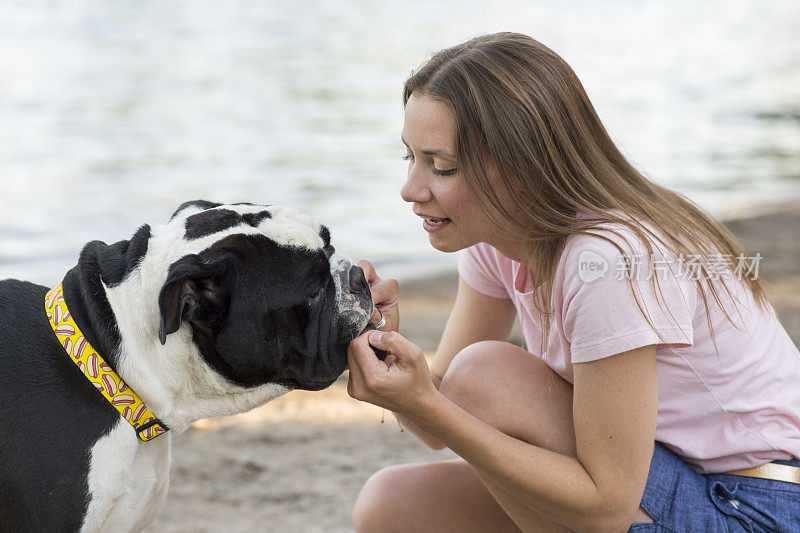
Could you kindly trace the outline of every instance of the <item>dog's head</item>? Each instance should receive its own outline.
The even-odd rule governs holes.
[[[172,216],[167,231],[173,235],[182,230],[182,242],[163,253],[175,257],[177,247],[195,251],[170,260],[166,280],[160,290],[158,301],[160,317],[159,339],[163,345],[173,333],[184,327],[191,328],[192,338],[205,362],[229,381],[245,387],[274,383],[293,389],[319,390],[331,384],[346,368],[348,343],[367,328],[373,308],[370,291],[362,269],[335,252],[328,229],[296,210],[284,207],[243,204],[225,205],[202,201],[184,203]]]

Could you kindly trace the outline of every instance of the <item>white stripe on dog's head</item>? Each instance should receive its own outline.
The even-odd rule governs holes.
[[[309,216],[293,208],[267,205],[238,204],[212,204],[208,202],[193,202],[185,204],[175,212],[168,225],[178,224],[183,221],[186,239],[190,241],[213,235],[225,236],[235,233],[254,233],[250,228],[254,228],[274,242],[281,245],[302,247],[312,250],[325,247],[321,233],[322,226]]]

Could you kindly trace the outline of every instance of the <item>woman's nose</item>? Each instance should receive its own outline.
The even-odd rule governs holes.
[[[401,190],[401,196],[406,202],[413,203],[424,203],[431,200],[431,193],[424,179],[416,169],[414,165],[409,167],[406,181]]]

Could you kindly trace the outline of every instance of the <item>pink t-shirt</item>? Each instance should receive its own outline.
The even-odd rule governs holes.
[[[619,244],[629,257],[629,265],[643,261],[636,276],[613,244],[597,236],[571,235],[559,260],[553,283],[552,308],[554,318],[543,355],[541,351],[542,331],[532,298],[533,292],[528,269],[483,242],[459,252],[459,274],[471,287],[488,296],[511,299],[517,308],[527,349],[545,360],[549,367],[573,384],[573,363],[592,361],[646,345],[656,344],[658,391],[656,438],[698,472],[717,473],[756,466],[777,459],[800,458],[800,354],[771,307],[767,312],[760,311],[748,289],[738,280],[733,267],[718,270],[740,305],[738,313],[719,284],[720,299],[739,329],[732,326],[707,289],[712,324],[719,355],[713,346],[707,323],[707,314],[693,276],[691,255],[682,262],[655,246],[652,263],[646,258],[644,245],[623,225],[612,225],[629,239],[630,245],[609,231],[596,230]],[[660,340],[640,311],[628,285],[632,276],[640,301],[664,340]],[[657,276],[663,298],[657,299],[647,272]]]

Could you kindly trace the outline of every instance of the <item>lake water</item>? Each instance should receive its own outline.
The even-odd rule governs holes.
[[[140,224],[165,222],[176,206],[189,199],[283,204],[305,209],[331,228],[337,249],[350,256],[372,259],[382,275],[404,279],[452,267],[456,256],[432,250],[419,220],[398,195],[404,179],[401,86],[410,72],[437,50],[482,33],[508,30],[528,33],[561,54],[578,74],[604,123],[625,154],[653,180],[684,193],[718,216],[746,213],[774,202],[800,197],[800,2],[686,1],[531,2],[343,1],[142,1],[0,2],[0,279],[13,276],[53,285],[75,263],[82,244],[94,239],[113,241],[129,237]]]

